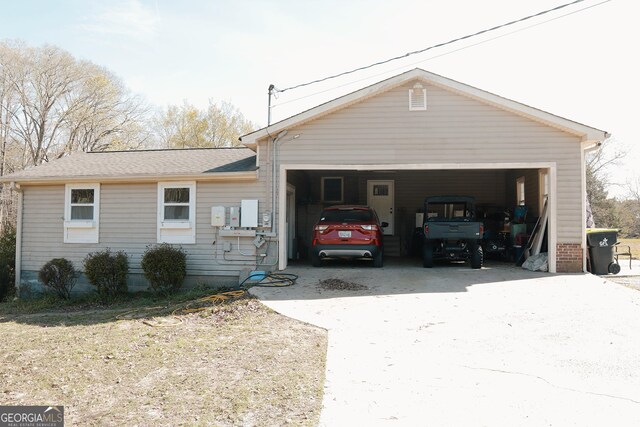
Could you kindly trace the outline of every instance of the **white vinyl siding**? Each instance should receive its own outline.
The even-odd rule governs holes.
[[[300,134],[299,138],[279,146],[279,161],[283,164],[437,164],[517,163],[555,162],[557,166],[557,229],[558,243],[582,243],[581,212],[581,147],[579,137],[432,84],[423,83],[429,95],[429,109],[420,115],[407,110],[407,92],[416,82],[408,83],[289,130],[289,134]],[[537,197],[530,202],[537,204]]]
[[[170,182],[158,184],[157,233],[157,239],[158,243],[184,244],[196,244],[196,183],[192,181],[190,182]]]
[[[100,188],[100,243],[62,245],[65,185],[53,186],[24,186],[22,257],[22,270],[37,272],[46,262],[55,257],[64,257],[72,261],[77,269],[82,270],[83,260],[88,253],[109,248],[113,251],[124,250],[129,257],[130,273],[141,273],[140,260],[147,246],[157,244],[157,183],[125,183],[121,184],[102,184]],[[241,269],[254,268],[256,264],[255,257],[237,256],[237,238],[226,238],[218,236],[211,224],[211,206],[238,206],[241,199],[258,199],[261,213],[268,210],[268,188],[265,182],[198,182],[196,188],[197,205],[195,213],[197,234],[196,243],[183,247],[187,253],[187,269],[189,275],[216,276],[237,276]],[[251,238],[240,239],[240,249],[245,253],[255,253],[256,249]],[[232,244],[233,252],[225,256],[238,261],[225,261],[221,246],[226,241]],[[273,254],[278,248],[274,239],[268,253]],[[265,263],[274,263],[273,255],[269,255]]]
[[[63,243],[98,243],[99,239],[100,188],[99,184],[69,184],[65,185],[64,204]]]

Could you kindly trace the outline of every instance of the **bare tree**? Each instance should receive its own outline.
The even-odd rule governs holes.
[[[15,96],[13,109],[9,110],[13,136],[24,146],[22,166],[36,165],[72,151],[86,151],[105,150],[114,145],[120,148],[138,147],[147,138],[140,123],[147,111],[142,101],[129,93],[119,79],[105,69],[86,61],[78,61],[65,51],[55,47],[30,48],[22,46],[14,49],[13,60],[5,65],[9,70],[10,87]]]
[[[120,80],[105,69],[90,63],[81,63],[85,76],[79,83],[77,88],[66,102],[71,106],[70,113],[66,118],[65,129],[65,147],[59,155],[73,151],[103,151],[107,149],[125,149],[138,148],[146,142],[149,137],[148,133],[143,125],[148,109],[140,98],[129,94]]]
[[[619,219],[614,201],[608,197],[608,187],[617,184],[610,182],[608,172],[611,167],[619,164],[621,160],[627,155],[627,149],[610,138],[604,141],[600,148],[590,153],[586,160],[586,185],[588,200],[592,211],[594,224],[599,227],[614,227],[618,225]]]
[[[253,131],[257,127],[245,118],[243,114],[235,107],[231,104],[223,101],[220,105],[218,105],[209,100],[209,105],[206,112],[207,124],[208,124],[207,133],[207,139],[212,142],[214,147],[234,146],[239,145],[238,137]]]
[[[596,150],[589,153],[586,160],[587,164],[587,169],[595,176],[604,182],[605,185],[611,185],[606,174],[608,169],[613,166],[619,165],[621,161],[628,153],[628,148],[620,144],[613,138],[609,138],[603,142],[601,146]]]
[[[12,71],[8,64],[14,63],[14,51],[9,44],[0,42],[0,177],[13,171],[12,167],[7,168],[7,152],[9,147],[11,134],[12,118],[17,112],[16,94],[12,84]],[[5,221],[8,217],[11,222],[13,218],[11,209],[14,204],[14,196],[9,188],[5,185],[1,185],[0,194],[0,233],[4,230]]]
[[[136,148],[146,143],[149,137],[146,117],[149,111],[143,101],[129,92],[118,78],[104,68],[86,61],[78,61],[67,52],[54,46],[28,47],[19,42],[0,42],[0,176],[31,165],[37,165],[73,151],[94,151]],[[0,226],[6,218],[5,208],[12,204],[12,197],[4,187],[0,195]]]
[[[155,125],[160,142],[163,147],[172,148],[229,147],[239,145],[238,137],[255,129],[255,125],[246,119],[239,110],[229,103],[224,102],[219,105],[210,100],[206,110],[201,110],[185,101],[181,106],[170,106],[165,110],[160,112],[155,119]]]

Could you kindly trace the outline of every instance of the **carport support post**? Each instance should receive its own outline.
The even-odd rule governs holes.
[[[278,200],[277,218],[278,224],[278,231],[277,236],[279,257],[278,258],[278,270],[284,270],[287,266],[287,247],[285,227],[286,225],[286,191],[281,191],[282,189],[286,189],[287,177],[287,169],[285,165],[281,165],[279,171],[279,183],[277,188]]]
[[[549,168],[550,189],[550,193],[548,197],[548,202],[549,216],[547,229],[548,241],[548,267],[550,273],[556,273],[557,269],[557,232],[556,228],[557,216],[557,167],[555,162]]]

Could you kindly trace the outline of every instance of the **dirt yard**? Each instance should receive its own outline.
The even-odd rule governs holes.
[[[20,315],[3,313],[0,303],[0,333],[4,349],[0,357],[0,401],[5,405],[64,405],[68,425],[114,426],[127,425],[317,425],[321,406],[327,342],[326,331],[276,314],[251,297],[241,299],[195,313],[171,316],[172,307],[99,309]]]

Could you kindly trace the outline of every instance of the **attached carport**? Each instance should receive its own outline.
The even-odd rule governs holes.
[[[515,180],[524,176],[526,201],[532,215],[539,215],[543,193],[548,195],[548,231],[547,240],[550,272],[582,272],[586,265],[585,218],[586,207],[585,154],[599,146],[609,136],[607,132],[540,110],[420,69],[415,69],[325,103],[245,136],[241,141],[258,152],[259,177],[272,202],[262,207],[268,218],[275,213],[269,236],[277,238],[279,249],[279,268],[286,268],[288,257],[295,258],[297,233],[305,235],[315,219],[310,211],[302,217],[294,211],[299,207],[317,209],[338,202],[370,204],[367,195],[370,181],[394,181],[395,190],[393,232],[412,226],[411,217],[421,206],[425,196],[436,195],[475,196],[479,203],[493,203],[509,208],[522,203],[515,195]],[[333,189],[344,184],[344,196],[334,203],[318,195],[323,191],[321,183],[328,179]],[[547,182],[543,191],[540,182]],[[486,175],[494,175],[493,182]],[[546,173],[544,181],[539,176]]]
[[[285,269],[289,259],[305,258],[313,226],[323,207],[331,203],[366,204],[375,207],[382,220],[391,223],[385,234],[385,254],[393,256],[406,256],[411,234],[415,228],[415,214],[421,207],[426,196],[441,195],[474,195],[478,206],[511,207],[518,205],[516,185],[518,181],[523,180],[526,195],[523,203],[529,207],[529,218],[540,215],[544,198],[548,200],[549,218],[547,230],[548,247],[556,247],[556,164],[552,162],[527,163],[403,164],[342,165],[338,164],[281,164],[279,188],[288,189],[279,193],[279,211],[285,214],[279,216],[278,235],[287,236],[280,244],[279,269]],[[340,200],[327,201],[324,194],[325,179],[332,179],[341,184]],[[376,186],[384,189],[384,199],[390,199],[390,204],[379,204],[374,196]],[[556,272],[556,254],[552,251],[549,257],[550,272]]]

